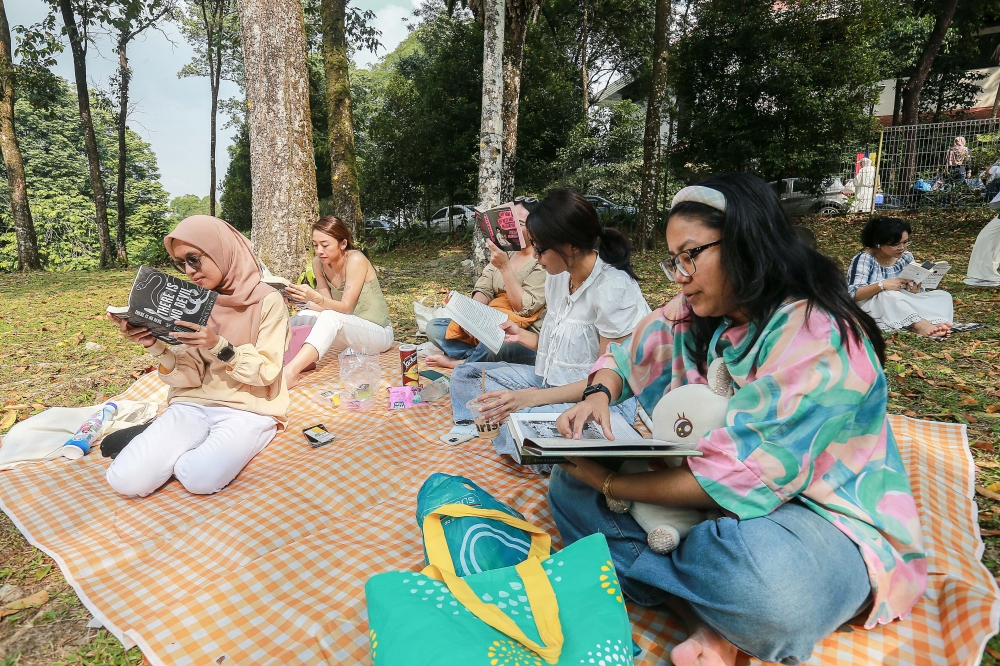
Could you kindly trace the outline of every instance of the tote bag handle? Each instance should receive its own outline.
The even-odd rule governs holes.
[[[423,528],[426,549],[429,565],[423,570],[423,574],[445,583],[457,600],[478,618],[495,629],[516,640],[542,657],[547,663],[558,663],[564,640],[559,619],[558,603],[553,589],[540,561],[550,555],[551,539],[547,533],[525,521],[498,510],[478,509],[461,504],[447,504],[425,516]],[[483,602],[465,581],[456,574],[441,522],[441,516],[464,517],[481,517],[496,520],[531,534],[532,543],[526,560],[514,567],[521,579],[531,608],[542,645],[528,638],[520,627],[496,605]]]

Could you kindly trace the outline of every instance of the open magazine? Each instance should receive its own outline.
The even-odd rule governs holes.
[[[951,269],[951,265],[947,261],[932,262],[928,261],[920,264],[914,261],[904,267],[903,271],[899,274],[898,278],[904,280],[910,280],[929,290],[937,288],[942,280],[945,274]]]
[[[131,327],[146,327],[154,337],[173,346],[182,343],[170,334],[180,331],[185,332],[192,330],[175,324],[175,320],[192,323],[201,326],[206,325],[218,294],[175,276],[164,273],[143,265],[139,269],[131,289],[127,306],[108,306],[106,311],[118,320],[127,320]]]
[[[509,318],[507,314],[457,292],[453,290],[446,299],[444,307],[450,317],[471,335],[483,343],[494,353],[498,353],[504,341],[505,333],[499,326]]]
[[[512,414],[507,423],[511,435],[514,440],[522,464],[552,464],[565,461],[565,456],[588,457],[639,457],[646,458],[670,456],[700,456],[702,452],[679,448],[678,444],[661,440],[644,438],[616,412],[611,412],[611,430],[615,440],[607,440],[599,423],[587,422],[580,440],[563,438],[555,425],[560,413],[537,413],[525,412]]]

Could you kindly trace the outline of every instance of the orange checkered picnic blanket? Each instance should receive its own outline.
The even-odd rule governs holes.
[[[320,407],[312,398],[322,389],[338,387],[338,367],[333,358],[293,391],[289,426],[223,491],[211,496],[191,496],[174,480],[144,500],[118,496],[103,478],[109,461],[94,453],[78,461],[54,460],[0,473],[0,504],[30,542],[53,557],[88,609],[118,638],[137,643],[151,664],[370,664],[364,585],[373,574],[393,570],[418,570],[423,564],[421,536],[414,517],[416,495],[423,481],[434,471],[465,475],[527,516],[528,520],[556,533],[546,501],[546,479],[505,465],[481,439],[453,448],[437,440],[451,426],[448,400],[390,413],[383,401],[364,414]],[[892,424],[911,474],[929,556],[930,579],[927,593],[910,618],[870,631],[837,632],[818,646],[810,664],[976,664],[998,621],[1000,594],[993,578],[979,560],[983,550],[973,498],[973,467],[963,426],[893,417]],[[666,664],[670,648],[685,636],[677,620],[665,611],[629,605],[642,665]],[[140,378],[123,397],[162,400],[166,393],[155,375]],[[333,443],[315,450],[307,445],[300,429],[321,421],[337,436]],[[385,384],[399,383],[398,355],[393,350],[381,356]]]

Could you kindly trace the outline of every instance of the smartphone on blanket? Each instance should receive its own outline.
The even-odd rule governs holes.
[[[304,435],[312,448],[318,448],[334,441],[335,435],[327,430],[324,424],[320,423],[303,429]]]

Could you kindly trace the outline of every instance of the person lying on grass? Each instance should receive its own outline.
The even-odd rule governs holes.
[[[173,347],[153,338],[145,327],[131,328],[126,322],[115,319],[126,338],[146,348],[158,361],[159,378],[168,385],[167,409],[120,451],[105,475],[112,488],[123,495],[145,497],[174,477],[192,494],[211,494],[222,490],[284,427],[290,398],[282,374],[283,355],[289,339],[288,311],[279,292],[260,281],[261,270],[248,240],[228,223],[213,217],[200,215],[186,218],[163,241],[178,270],[194,283],[219,294],[206,327],[177,321],[192,331],[173,334],[184,344]]]
[[[651,606],[665,603],[688,624],[689,635],[669,655],[675,666],[735,664],[739,650],[762,661],[793,665],[809,660],[815,645],[848,621],[861,621],[870,629],[908,614],[926,589],[927,567],[916,506],[905,469],[886,417],[887,387],[883,370],[884,342],[876,324],[849,295],[837,264],[799,241],[774,193],[761,179],[736,172],[713,177],[677,193],[669,213],[666,236],[670,255],[660,266],[682,289],[676,298],[641,321],[628,342],[612,345],[591,372],[590,381],[611,392],[596,391],[561,415],[556,424],[563,437],[578,437],[587,421],[596,421],[610,438],[610,406],[636,397],[650,415],[666,392],[684,385],[705,382],[709,364],[722,357],[736,385],[724,427],[709,431],[696,445],[702,456],[689,458],[685,466],[623,476],[593,460],[577,458],[552,470],[549,493],[551,512],[566,545],[598,531],[606,536],[624,594],[637,603]],[[664,556],[651,551],[646,534],[629,513],[613,513],[614,498],[674,507],[724,510],[728,516],[695,525],[676,550]]]
[[[290,320],[291,326],[312,325],[312,330],[284,371],[289,388],[296,386],[302,374],[330,351],[336,354],[349,347],[368,354],[384,353],[394,343],[394,333],[387,305],[374,267],[364,253],[355,249],[350,231],[343,221],[334,216],[326,216],[313,224],[312,238],[315,255],[312,266],[318,288],[300,284],[289,285],[285,291],[293,298],[306,303],[308,308],[299,310]]]
[[[545,310],[544,284],[546,272],[538,262],[529,242],[520,252],[504,252],[487,239],[491,259],[475,285],[471,297],[480,302],[506,311],[512,320],[517,319],[522,327],[537,334],[541,329]],[[449,318],[435,318],[428,323],[426,334],[429,340],[445,353],[427,356],[426,363],[429,367],[453,368],[464,362],[504,362],[530,365],[535,359],[535,350],[516,342],[505,342],[495,355],[485,344],[475,340]],[[531,239],[524,224],[537,203],[536,198],[516,197],[514,207],[517,223],[526,239]]]

